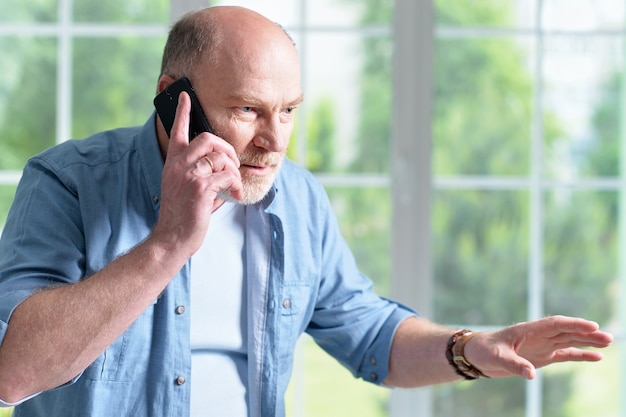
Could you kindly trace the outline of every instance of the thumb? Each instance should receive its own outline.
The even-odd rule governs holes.
[[[536,369],[532,364],[528,364],[528,365],[523,367],[522,369],[521,376],[526,379],[528,380],[532,380],[535,378],[536,374]]]
[[[505,367],[511,374],[520,376],[527,380],[531,380],[535,378],[536,374],[536,368],[530,361],[518,355],[507,361],[507,363]]]

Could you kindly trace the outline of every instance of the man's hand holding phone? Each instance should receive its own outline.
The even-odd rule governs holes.
[[[201,245],[209,225],[211,214],[223,202],[217,198],[219,190],[228,190],[234,199],[239,200],[242,196],[242,184],[239,169],[239,161],[233,147],[226,141],[208,132],[202,132],[191,141],[189,139],[189,131],[192,103],[188,92],[180,92],[168,145],[167,153],[162,176],[160,218],[152,234],[165,234],[176,248],[187,247],[189,252],[183,255],[189,258]]]

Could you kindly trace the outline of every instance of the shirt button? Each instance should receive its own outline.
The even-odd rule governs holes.
[[[178,376],[175,381],[175,382],[177,385],[181,385],[185,384],[186,380],[184,376]]]
[[[370,360],[370,364],[372,365],[376,365],[377,363],[377,361],[375,357],[372,357]]]
[[[288,309],[291,308],[291,300],[289,299],[285,299],[282,304],[284,308]]]
[[[377,373],[372,373],[370,376],[370,377],[372,381],[376,381],[378,380],[378,376]]]
[[[178,305],[175,310],[176,314],[181,315],[185,313],[185,306],[183,305]]]

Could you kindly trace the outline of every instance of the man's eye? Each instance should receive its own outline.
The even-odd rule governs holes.
[[[249,112],[253,111],[253,108],[249,106],[244,106],[240,107],[240,110],[244,112]]]

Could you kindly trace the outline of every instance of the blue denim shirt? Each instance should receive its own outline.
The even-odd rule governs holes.
[[[390,346],[397,325],[413,311],[375,295],[371,281],[360,273],[340,232],[323,188],[309,172],[286,160],[270,193],[261,203],[246,207],[246,266],[248,286],[249,416],[284,416],[284,395],[291,374],[294,350],[298,338],[304,331],[359,378],[379,384],[387,377]],[[0,342],[4,337],[12,310],[33,292],[52,285],[74,283],[96,272],[146,238],[158,218],[163,161],[156,141],[154,113],[143,127],[121,129],[100,133],[81,141],[69,141],[45,151],[27,162],[0,243]],[[161,296],[101,356],[70,383],[38,395],[16,407],[14,416],[57,416],[70,417],[129,416],[138,417],[189,416],[191,354],[189,309],[177,308],[189,304],[189,280],[191,261],[174,277]]]

